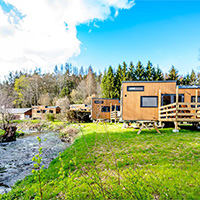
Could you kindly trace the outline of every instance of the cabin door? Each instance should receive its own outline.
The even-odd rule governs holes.
[[[176,94],[163,94],[162,97],[162,106],[163,106],[177,102],[176,101]],[[180,102],[184,102],[184,94],[179,94],[179,98],[178,101]]]

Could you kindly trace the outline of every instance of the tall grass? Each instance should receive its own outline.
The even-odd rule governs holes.
[[[199,132],[195,131],[181,130],[181,133],[172,133],[172,129],[161,129],[162,135],[158,134],[153,130],[144,131],[139,135],[131,130],[122,130],[121,125],[117,125],[102,123],[95,124],[79,124],[80,133],[75,142],[56,159],[51,164],[48,169],[43,171],[42,181],[43,183],[43,199],[199,199],[200,193],[199,186],[200,174],[199,170],[200,158],[200,139]],[[34,198],[37,181],[32,176],[30,176],[18,183],[10,193],[0,197],[3,199],[29,199]]]

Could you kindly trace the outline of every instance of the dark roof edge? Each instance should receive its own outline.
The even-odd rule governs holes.
[[[178,82],[175,80],[171,80],[169,81],[122,81],[122,83],[157,83],[162,82],[160,83],[167,82]]]
[[[91,98],[94,99],[102,99],[115,100],[119,100],[121,99],[113,98]]]
[[[181,89],[199,89],[200,87],[200,85],[192,85],[194,86],[190,85],[192,86],[186,85],[179,85],[178,88]]]

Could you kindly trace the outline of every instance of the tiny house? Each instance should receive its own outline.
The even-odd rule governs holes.
[[[6,109],[5,115],[6,114],[10,114],[12,115],[14,119],[21,119],[19,120],[30,119],[32,116],[32,108],[10,108]],[[0,114],[0,120],[2,120],[2,114]]]
[[[32,118],[35,119],[45,119],[45,115],[48,114],[57,114],[61,113],[61,108],[58,106],[32,106]]]
[[[200,122],[200,113],[198,114],[200,111],[200,86],[177,86],[175,81],[125,81],[122,83],[121,98],[121,112],[122,120],[129,121],[151,120],[154,121],[172,121],[176,122],[181,121]]]
[[[70,110],[77,111],[83,111],[90,112],[91,106],[90,105],[82,104],[71,104],[70,106]]]
[[[109,120],[111,119],[113,114],[117,117],[119,117],[120,116],[116,116],[120,114],[120,103],[119,99],[100,98],[99,98],[93,98],[91,104],[92,105],[91,110],[91,118],[94,120],[101,119],[105,120]]]

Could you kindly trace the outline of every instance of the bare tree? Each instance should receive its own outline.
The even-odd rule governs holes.
[[[0,92],[0,111],[2,122],[1,126],[0,128],[4,130],[6,130],[9,126],[10,122],[13,118],[13,116],[10,112],[9,114],[9,108],[12,108],[13,104],[13,98],[9,96],[7,92],[1,89]]]
[[[66,112],[67,108],[69,108],[70,102],[70,100],[66,97],[58,99],[57,98],[56,105],[57,107],[58,105],[61,109],[61,112],[64,113]]]

